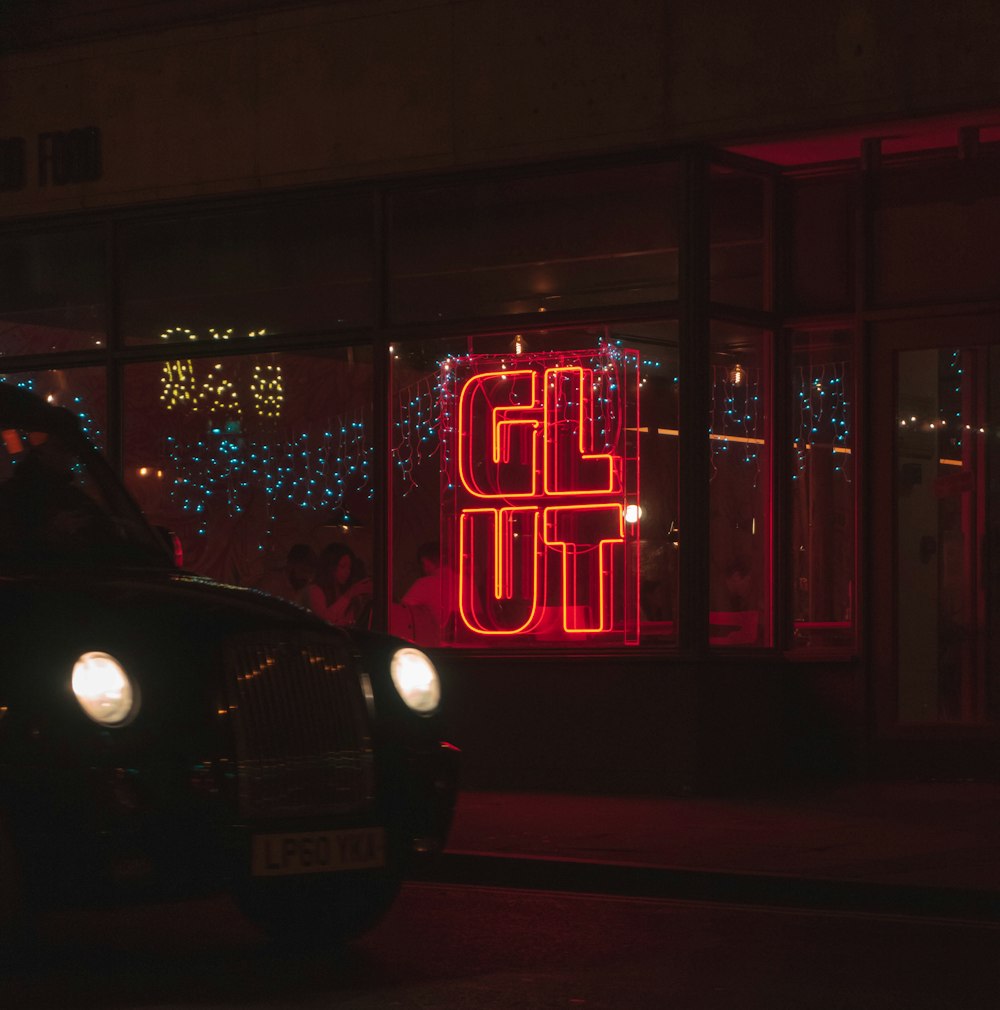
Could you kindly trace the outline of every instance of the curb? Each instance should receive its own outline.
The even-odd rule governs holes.
[[[449,850],[408,878],[418,882],[597,894],[613,896],[775,906],[813,910],[974,920],[1000,924],[1000,892],[918,885],[905,885],[764,874],[680,869],[650,865],[599,862],[538,856],[517,856]]]

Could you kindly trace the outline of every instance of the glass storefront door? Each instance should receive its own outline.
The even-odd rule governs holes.
[[[1000,631],[1000,325],[977,318],[966,320],[927,320],[881,327],[876,342],[875,385],[892,378],[892,396],[873,396],[874,426],[877,430],[876,469],[877,522],[892,521],[887,537],[876,535],[874,542],[876,568],[871,612],[883,691],[882,719],[899,727],[988,727],[1000,717],[1000,674],[997,662]]]

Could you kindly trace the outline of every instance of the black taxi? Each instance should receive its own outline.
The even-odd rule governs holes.
[[[334,628],[296,606],[255,590],[219,584],[178,568],[167,537],[151,527],[71,413],[6,383],[0,385],[0,587],[0,936],[16,937],[33,910],[52,905],[158,900],[228,889],[247,914],[277,936],[345,939],[371,928],[389,907],[413,859],[443,848],[456,796],[458,753],[442,736],[439,677],[430,657],[404,640],[358,630]]]

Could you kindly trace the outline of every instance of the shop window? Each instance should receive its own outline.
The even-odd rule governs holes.
[[[905,724],[982,724],[999,718],[996,652],[1000,615],[996,560],[1000,537],[997,479],[1000,387],[1000,351],[995,343],[973,343],[977,326],[973,323],[961,344],[947,342],[954,325],[925,331],[934,344],[896,352],[894,551],[895,579],[895,651],[898,681],[898,720]]]
[[[769,211],[768,188],[771,184],[764,178],[716,165],[712,166],[710,180],[710,297],[713,302],[748,308],[770,308],[769,236],[768,217]]]
[[[856,494],[855,368],[852,334],[849,330],[792,334],[791,347],[790,427],[792,442],[791,477],[791,553],[794,618],[792,648],[848,648],[854,645],[855,606]]]
[[[918,166],[898,166],[884,169],[879,178],[875,227],[875,298],[880,305],[936,299],[967,299],[996,296],[1000,291],[1000,278],[995,267],[1000,255],[1000,174],[996,155],[984,155],[970,161],[960,161],[956,155],[943,162]]]
[[[710,463],[710,645],[724,647],[770,646],[771,642],[772,561],[771,541],[772,513],[771,481],[770,360],[770,335],[761,330],[713,322],[709,429]]]
[[[331,543],[349,548],[355,560],[351,577],[360,581],[372,573],[372,374],[369,348],[349,348],[322,351],[176,359],[128,365],[124,376],[124,473],[127,484],[152,522],[179,536],[187,567],[201,574],[303,600],[303,594],[287,580],[288,559],[301,552],[306,562],[300,568],[320,578],[314,566]],[[348,618],[366,623],[371,592],[358,590]]]
[[[35,394],[53,405],[64,407],[76,415],[82,430],[89,440],[102,451],[106,446],[106,375],[103,367],[81,367],[6,373],[0,376],[0,381],[11,384]]]
[[[133,221],[122,226],[119,239],[122,296],[121,323],[126,342],[175,344],[357,327],[371,322],[373,311],[373,221],[371,197],[362,195],[350,199],[299,201],[255,209]]]
[[[848,310],[853,302],[852,284],[853,268],[853,206],[850,180],[843,177],[818,179],[796,180],[791,188],[792,252],[790,259],[793,310],[800,312],[830,312]]]
[[[392,417],[393,487],[391,630],[423,644],[490,649],[623,647],[672,641],[676,600],[678,388],[676,326],[638,323],[618,327],[513,333],[497,336],[409,343],[392,348]]]
[[[0,355],[33,355],[66,351],[99,349],[106,346],[106,247],[103,229],[76,229],[26,234],[11,234],[0,237]]]
[[[658,165],[449,186],[394,195],[391,206],[390,257],[390,314],[394,322],[429,321],[674,300],[677,296],[678,175],[674,166]]]

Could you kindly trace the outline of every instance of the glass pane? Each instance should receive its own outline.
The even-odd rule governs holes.
[[[81,229],[77,230],[0,236],[0,355],[25,355],[106,347],[106,250],[103,229]]]
[[[370,323],[373,312],[372,204],[365,196],[346,201],[307,201],[232,213],[151,219],[123,224],[120,239],[120,261],[122,265],[122,326],[126,341],[133,343],[182,343],[269,334],[341,329]]]
[[[578,329],[407,344],[393,349],[393,574],[392,631],[425,644],[483,648],[618,646],[673,639],[676,592],[677,398],[676,328],[671,324],[636,324],[619,328]]]
[[[372,372],[368,348],[349,348],[312,353],[282,353],[164,361],[129,365],[125,373],[125,481],[153,523],[168,528],[181,538],[186,567],[205,575],[308,602],[308,593],[298,581],[304,568],[332,598],[340,593],[315,566],[328,544],[348,546],[355,557],[354,578],[371,569],[372,536]],[[365,620],[360,595],[351,619]],[[300,552],[305,556],[305,565],[289,564]]]
[[[770,337],[763,331],[718,323],[712,323],[712,379],[710,417],[710,643],[715,646],[765,646],[771,644],[772,565],[771,534]]]
[[[855,372],[852,332],[846,331],[795,334],[792,339],[790,414],[792,441],[792,537],[794,648],[851,647],[854,643],[856,436],[854,422]]]
[[[853,207],[850,182],[844,178],[813,180],[798,180],[793,183],[792,196],[793,243],[791,261],[794,308],[802,312],[822,312],[844,310],[852,305],[853,225]]]
[[[1000,175],[996,158],[983,156],[968,162],[954,158],[940,164],[886,169],[880,177],[875,223],[875,297],[881,304],[946,298],[963,299],[994,296],[1000,291],[1000,279],[994,266],[1000,257]]]
[[[626,325],[610,327],[610,338],[623,346],[635,348],[639,355],[639,439],[641,530],[640,551],[640,602],[642,644],[675,641],[677,632],[678,558],[680,536],[678,519],[680,396],[678,329],[674,322]]]
[[[673,166],[659,165],[437,188],[394,196],[392,205],[390,247],[391,317],[397,322],[464,318],[676,299],[677,295],[678,174]]]
[[[997,352],[985,347],[954,347],[900,352],[897,357],[896,510],[897,648],[900,722],[906,723],[980,723],[997,716],[996,673],[991,671],[990,655],[997,629],[998,583],[995,564],[989,565],[998,547],[997,488],[997,376],[1000,365]]]
[[[711,170],[710,211],[710,297],[712,301],[750,308],[766,308],[770,306],[766,216],[767,212],[766,179],[714,165]]]
[[[32,393],[57,406],[65,407],[77,415],[83,431],[90,441],[103,451],[106,446],[105,441],[107,409],[106,390],[106,374],[103,366],[10,373],[0,376],[0,381],[11,383]]]

